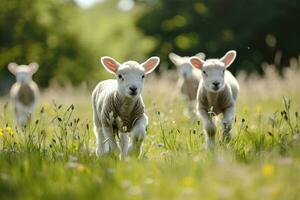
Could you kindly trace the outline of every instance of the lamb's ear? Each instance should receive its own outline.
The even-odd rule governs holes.
[[[232,64],[236,57],[236,51],[232,50],[228,51],[225,55],[226,56],[224,56],[219,60],[224,63],[226,68],[230,66]]]
[[[194,67],[200,70],[201,70],[205,61],[197,57],[194,56],[190,58],[190,62],[192,65]]]
[[[172,52],[170,54],[169,52],[169,56],[168,54],[170,60],[177,66],[181,64],[181,62],[182,58],[178,55]]]
[[[206,56],[205,53],[201,52],[198,53],[194,56],[197,57],[203,60],[205,60]]]
[[[112,58],[108,56],[105,56],[101,58],[101,62],[105,69],[109,72],[113,74],[115,74],[118,69],[118,68],[121,64]]]
[[[152,57],[150,58],[146,61],[143,63],[142,62],[142,66],[145,68],[146,74],[152,73],[150,72],[154,71],[155,68],[159,65],[160,59],[159,57]]]
[[[30,68],[32,74],[36,73],[39,67],[39,65],[38,64],[34,62],[35,63],[32,63],[28,65]]]
[[[17,70],[18,65],[15,63],[10,63],[8,66],[8,70],[13,74],[15,75]]]

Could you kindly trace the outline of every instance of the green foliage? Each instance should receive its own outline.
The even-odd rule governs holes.
[[[102,55],[109,55],[114,57],[121,62],[131,59],[136,60],[141,62],[146,59],[145,54],[149,52],[153,47],[152,40],[144,37],[135,27],[135,16],[144,11],[138,7],[130,12],[120,11],[117,6],[118,0],[114,0],[110,1],[107,1],[96,5],[86,10],[82,10],[82,16],[80,16],[75,20],[75,24],[78,30],[80,30],[80,39],[94,51],[92,52],[96,52],[99,60]]]
[[[88,52],[78,41],[77,36],[71,30],[72,17],[79,12],[72,0],[63,1],[45,0],[46,1],[34,0],[6,0],[1,1],[0,20],[0,27],[1,37],[0,42],[1,46],[0,53],[1,78],[8,76],[7,67],[8,63],[13,62],[20,64],[28,64],[31,62],[38,62],[41,68],[34,79],[42,86],[47,86],[50,79],[59,74],[56,78],[59,81],[71,80],[75,84],[86,79],[92,66],[88,56]]]
[[[235,72],[239,70],[256,71],[262,72],[261,63],[265,61],[276,64],[279,69],[289,64],[289,59],[293,56],[298,58],[299,50],[299,40],[300,28],[297,21],[300,16],[299,8],[300,4],[298,0],[285,1],[279,0],[265,0],[267,1],[255,0],[250,2],[245,0],[234,0],[230,1],[224,0],[192,0],[188,1],[182,0],[160,0],[156,1],[146,0],[136,0],[146,7],[145,12],[137,22],[137,26],[147,35],[156,39],[156,45],[152,53],[159,55],[165,62],[169,52],[173,51],[181,55],[192,55],[202,51],[206,53],[208,57],[222,57],[228,49],[233,49],[237,50],[238,54],[237,64],[233,65],[231,70]],[[273,60],[277,51],[277,59]]]
[[[81,9],[71,0],[64,1],[48,0],[24,0],[20,1],[16,0],[1,0],[0,17],[0,31],[1,35],[0,42],[0,75],[1,79],[0,84],[1,91],[8,90],[8,86],[14,77],[8,72],[7,67],[8,63],[13,62],[20,64],[27,64],[31,62],[39,62],[40,68],[34,78],[41,87],[47,86],[51,80],[58,81],[59,83],[70,82],[76,85],[84,81],[92,81],[107,78],[108,74],[100,66],[100,57],[104,55],[109,55],[114,57],[121,62],[131,59],[141,62],[145,60],[146,56],[153,47],[153,40],[144,37],[135,27],[135,16],[143,11],[139,6],[133,12],[124,12],[118,9],[117,4],[118,0],[102,2],[95,6],[88,9]]]

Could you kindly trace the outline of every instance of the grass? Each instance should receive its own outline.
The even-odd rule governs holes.
[[[239,76],[241,88],[232,141],[227,144],[221,142],[219,133],[215,150],[210,152],[203,149],[203,134],[201,122],[190,122],[189,118],[183,114],[186,104],[174,88],[174,76],[167,74],[158,77],[149,77],[143,94],[150,122],[147,137],[143,145],[143,153],[140,159],[128,158],[122,161],[107,157],[97,158],[94,153],[95,140],[92,130],[92,114],[90,102],[90,88],[72,88],[58,89],[54,87],[43,92],[39,106],[29,126],[22,130],[16,129],[9,104],[6,98],[1,99],[0,134],[0,199],[128,199],[274,199],[300,199],[299,175],[300,171],[300,139],[299,130],[300,126],[299,109],[300,96],[299,91],[299,69],[290,69],[285,72],[284,80],[269,70],[263,80],[257,77],[245,78]]]

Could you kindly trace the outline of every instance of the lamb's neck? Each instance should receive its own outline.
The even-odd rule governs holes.
[[[139,98],[139,96],[134,97],[130,98],[132,97],[127,97],[123,95],[122,95],[118,92],[116,92],[115,99],[116,102],[118,102],[119,108],[122,114],[129,114],[132,110]]]
[[[18,84],[21,86],[26,86],[30,85],[30,82],[24,82],[18,81]]]
[[[214,105],[217,101],[219,96],[219,93],[209,92],[211,91],[205,90],[207,98],[208,101],[210,105]]]
[[[193,78],[191,77],[189,78],[183,78],[184,81],[186,85],[191,86],[193,83]]]
[[[207,101],[207,106],[208,106],[207,108],[208,110],[213,109],[214,112],[218,112],[219,106],[219,99],[221,95],[221,91],[216,93],[206,90],[208,89],[203,88]]]

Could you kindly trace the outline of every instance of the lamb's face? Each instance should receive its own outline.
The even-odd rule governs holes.
[[[19,82],[26,83],[30,82],[32,79],[32,75],[30,71],[28,66],[26,66],[22,65],[24,66],[19,66],[19,67],[15,75],[16,76],[16,80]]]
[[[202,71],[202,75],[203,85],[205,88],[207,90],[214,93],[221,91],[224,88],[225,84],[224,78],[226,69],[232,64],[236,56],[236,51],[231,50],[226,53],[221,59],[209,59],[205,61],[197,57],[191,57],[190,59],[190,63],[196,68]]]
[[[22,65],[18,66],[18,65],[14,63],[10,63],[8,67],[12,74],[13,73],[15,75],[17,82],[24,83],[30,83],[28,82],[32,81],[32,76],[38,69],[38,64],[34,63],[32,63],[29,65]]]
[[[179,75],[185,79],[188,79],[192,77],[192,72],[193,68],[191,64],[187,63],[184,63],[178,66],[177,67],[177,68]]]
[[[127,97],[135,97],[140,95],[142,91],[144,82],[145,74],[145,70],[139,63],[130,61],[125,63],[120,66],[116,73],[116,77],[118,82],[118,91],[123,95]]]
[[[118,92],[124,96],[131,98],[134,98],[140,95],[142,91],[144,82],[145,75],[150,73],[158,66],[160,59],[157,57],[152,57],[148,59],[148,60],[141,64],[138,63],[134,61],[128,61],[122,64],[121,64],[112,58],[107,56],[101,57],[101,61],[106,70],[111,73],[116,75],[116,77],[118,84]]]
[[[224,87],[224,78],[226,67],[225,69],[225,64],[221,62],[217,59],[211,59],[213,60],[208,60],[205,62],[201,71],[202,71],[202,76],[203,84],[206,90],[207,90],[214,93],[217,92],[221,91]]]

